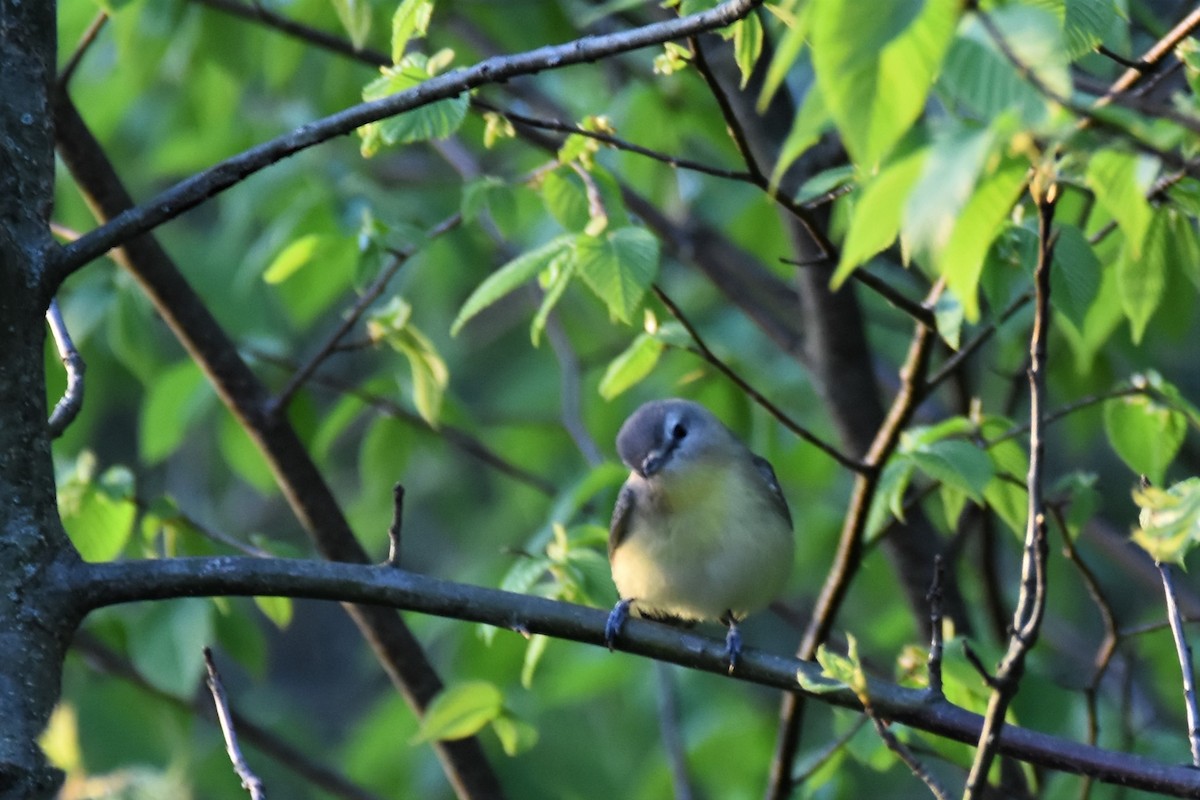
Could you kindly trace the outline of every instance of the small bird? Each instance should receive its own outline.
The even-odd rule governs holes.
[[[612,576],[621,599],[609,615],[604,636],[610,648],[632,610],[639,616],[668,621],[717,620],[727,627],[726,652],[732,674],[742,647],[737,621],[765,607],[784,588],[793,564],[794,542],[789,508],[770,463],[753,453],[705,407],[684,399],[669,399],[645,403],[623,423],[616,440],[618,455],[632,471],[621,490],[613,514],[608,545]]]

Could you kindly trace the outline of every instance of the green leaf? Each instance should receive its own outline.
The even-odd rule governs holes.
[[[1105,37],[1120,20],[1121,14],[1113,0],[1065,0],[1064,32],[1068,58],[1074,60],[1092,51],[1104,41]]]
[[[361,148],[365,157],[371,156],[382,146],[445,138],[457,131],[464,119],[469,105],[469,95],[465,94],[429,103],[380,121],[369,123],[358,129],[363,140]],[[437,62],[421,53],[409,53],[395,66],[381,68],[381,76],[364,87],[363,96],[364,101],[375,101],[414,87],[431,78]]]
[[[1166,239],[1172,250],[1171,263],[1177,264],[1188,277],[1198,290],[1200,290],[1200,243],[1192,216],[1185,214],[1169,206],[1166,210],[1169,229]]]
[[[902,235],[906,252],[921,260],[941,252],[951,237],[955,223],[971,196],[986,160],[992,152],[995,134],[988,128],[964,124],[946,126],[934,139],[928,150],[929,154],[924,163],[921,177],[906,199],[902,224]]]
[[[916,466],[933,479],[962,491],[978,503],[983,500],[983,492],[995,473],[988,454],[975,445],[959,440],[947,439],[906,453]]]
[[[662,341],[648,333],[640,333],[629,346],[610,363],[599,383],[599,393],[606,400],[610,401],[642,380],[654,369],[665,347]]]
[[[544,292],[541,304],[531,323],[531,341],[535,347],[539,346],[540,338],[550,314],[561,298],[576,272],[575,264],[570,260],[569,253],[565,252],[549,264],[542,276],[548,275],[549,279],[544,288]]]
[[[1050,274],[1050,301],[1055,310],[1062,314],[1078,331],[1084,327],[1088,311],[1099,292],[1101,281],[1101,264],[1086,237],[1076,226],[1061,223],[1056,229],[1057,234]]]
[[[839,287],[855,268],[892,244],[898,235],[905,204],[920,175],[928,150],[921,149],[887,166],[864,190],[854,209],[842,250],[842,255],[832,281],[833,288]]]
[[[392,30],[391,47],[393,64],[399,63],[403,58],[406,47],[410,39],[424,37],[427,33],[429,23],[434,6],[433,0],[402,0],[392,17]]]
[[[1132,339],[1135,344],[1140,342],[1149,321],[1161,302],[1166,288],[1169,260],[1173,254],[1173,246],[1170,239],[1172,232],[1165,209],[1154,210],[1142,243],[1140,255],[1133,252],[1128,238],[1117,265],[1117,275],[1122,310],[1130,323]]]
[[[132,534],[137,511],[134,501],[134,478],[129,469],[121,466],[110,467],[99,479],[94,476],[96,461],[92,452],[84,450],[78,457],[73,474],[61,484],[58,490],[59,513],[69,537],[83,559],[90,562],[101,562],[113,560],[124,548]]]
[[[1087,170],[1086,180],[1096,197],[1097,202],[1116,222],[1124,234],[1130,252],[1134,258],[1140,257],[1142,244],[1153,217],[1153,212],[1145,196],[1149,185],[1148,162],[1136,155],[1116,150],[1102,150],[1092,155]]]
[[[1186,432],[1187,422],[1183,414],[1144,395],[1139,394],[1111,399],[1104,403],[1104,424],[1109,441],[1116,453],[1136,474],[1144,475],[1154,484],[1162,484],[1166,470],[1181,446]]]
[[[455,336],[464,324],[480,312],[533,278],[561,254],[570,250],[575,240],[574,235],[564,234],[539,247],[525,253],[508,262],[482,282],[465,301],[451,327],[451,334]]]
[[[535,634],[529,637],[522,665],[521,676],[521,685],[527,689],[532,687],[533,679],[537,667],[549,643],[549,637],[543,634]],[[496,719],[496,723],[505,718],[501,716]],[[501,730],[497,729],[498,735]]]
[[[745,89],[763,49],[764,34],[762,25],[757,15],[753,11],[733,25],[734,58],[741,74],[740,88]]]
[[[278,253],[265,270],[263,274],[263,280],[269,284],[278,284],[283,282],[312,261],[318,250],[325,244],[328,237],[318,234],[307,234],[289,243],[283,250]]]
[[[293,617],[293,603],[291,598],[285,597],[255,596],[254,601],[262,613],[280,630],[287,629]]]
[[[831,121],[818,84],[814,83],[809,87],[804,100],[793,119],[792,126],[781,148],[770,178],[770,187],[774,189],[792,164],[812,146],[817,142]]]
[[[542,179],[541,193],[547,210],[566,230],[578,232],[584,230],[590,220],[588,197],[582,179],[568,168],[548,172]]]
[[[898,0],[873,6],[868,14],[858,2],[814,2],[811,11],[811,43],[815,76],[849,153],[857,164],[868,168],[886,156],[924,109],[926,97],[954,33],[961,5],[957,0]]]
[[[966,319],[971,323],[979,319],[978,285],[983,265],[989,249],[1024,189],[1028,165],[1014,160],[1002,163],[995,173],[982,180],[966,204],[954,226],[948,242],[938,255],[935,262],[938,273],[946,277],[948,287],[961,301]]]
[[[140,457],[148,464],[155,464],[175,452],[193,426],[214,399],[202,373],[193,361],[186,359],[162,371],[159,379],[150,384],[139,416],[138,439]]]
[[[156,688],[174,697],[187,698],[193,696],[204,670],[203,649],[213,638],[213,605],[210,600],[198,598],[182,599],[156,602],[130,624],[128,640],[129,656],[140,675]]]
[[[770,64],[767,70],[756,106],[758,112],[763,113],[769,105],[771,99],[791,70],[804,48],[808,34],[808,25],[810,4],[804,4],[797,10],[793,21],[778,40],[774,48]],[[808,89],[811,94],[815,89],[815,83]]]
[[[503,707],[503,695],[498,687],[488,681],[467,681],[446,689],[437,695],[427,708],[413,743],[441,740],[455,740],[472,736],[500,715]]]
[[[1139,527],[1133,532],[1133,540],[1149,553],[1156,561],[1182,564],[1186,555],[1200,538],[1200,478],[1192,477],[1173,485],[1165,490],[1152,486],[1133,491],[1134,502],[1141,508],[1139,515]]]
[[[912,477],[915,467],[911,460],[900,456],[893,456],[888,461],[880,475],[880,479],[869,512],[866,526],[865,541],[869,543],[874,541],[881,535],[893,518],[904,521],[903,501]]]
[[[392,348],[403,355],[409,363],[412,384],[414,405],[421,416],[431,427],[437,427],[445,391],[448,384],[449,374],[445,363],[430,339],[411,323],[411,306],[399,297],[394,297],[388,306],[375,314],[368,320],[368,330],[374,340],[382,339]]]
[[[631,322],[647,290],[657,275],[659,260],[659,242],[652,234],[639,227],[623,227],[596,237],[581,235],[576,238],[575,251],[575,262],[584,280],[596,295],[606,303],[612,316],[625,323]]]
[[[364,46],[370,31],[372,19],[372,8],[369,0],[332,0],[334,8],[341,23],[355,48],[360,49]]]
[[[507,193],[508,187],[503,180],[494,176],[485,175],[464,184],[460,208],[464,223],[475,222],[485,211],[489,210],[493,198],[501,198]]]
[[[511,757],[516,756],[532,748],[537,743],[539,736],[537,728],[525,721],[516,718],[507,713],[503,713],[492,721],[492,727],[500,741],[505,754]]]

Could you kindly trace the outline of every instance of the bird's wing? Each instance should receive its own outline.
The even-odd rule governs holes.
[[[793,525],[789,507],[772,466],[766,459],[753,454],[753,462],[755,467],[771,492],[771,497],[777,508],[788,522],[789,527]],[[610,553],[613,546],[610,536]]]
[[[633,489],[627,484],[622,486],[615,505],[611,522],[608,543],[608,554],[610,561],[614,553],[626,536],[634,507],[635,499]]]

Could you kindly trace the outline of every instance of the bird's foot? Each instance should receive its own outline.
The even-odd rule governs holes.
[[[732,675],[734,671],[742,651],[742,638],[736,621],[731,614],[727,614],[722,618],[721,622],[727,626],[726,645],[725,653],[728,660],[728,674]]]
[[[607,619],[604,634],[604,641],[609,650],[613,651],[614,640],[621,632],[630,615],[629,610],[633,599],[622,599],[614,606]]]

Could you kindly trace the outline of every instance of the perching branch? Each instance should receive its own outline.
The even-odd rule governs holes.
[[[266,800],[266,794],[262,781],[250,768],[242,755],[233,723],[230,708],[210,648],[204,647],[203,652],[207,673],[206,683],[212,695],[220,727],[225,741],[227,753],[236,773],[241,780],[241,784],[248,792],[252,800]]]
[[[86,366],[70,335],[56,299],[52,299],[46,314],[47,319],[55,345],[66,371],[67,383],[63,396],[59,399],[51,413],[47,423],[48,430],[51,438],[58,438],[77,416],[81,409],[84,397],[84,377]]]
[[[459,584],[388,567],[306,560],[227,556],[76,564],[61,569],[79,613],[120,603],[190,596],[293,596],[390,607],[578,641],[604,648],[605,610],[487,588]],[[1098,780],[1173,796],[1188,797],[1200,792],[1200,771],[1125,753],[1109,751],[1016,726],[1007,726],[997,740],[1000,753],[1047,768],[1094,776]],[[875,711],[884,718],[961,742],[974,742],[982,725],[982,717],[943,700],[931,700],[927,692],[870,679],[868,688]],[[617,648],[633,653],[720,675],[728,673],[724,641],[645,620],[630,619]],[[742,655],[736,679],[781,689],[834,705],[861,710],[861,705],[853,689],[823,676],[819,664],[747,648]]]
[[[763,0],[729,0],[709,11],[602,36],[585,37],[560,45],[548,46],[518,54],[492,57],[465,69],[451,71],[380,100],[361,103],[249,149],[183,181],[138,206],[128,209],[61,250],[47,271],[45,288],[51,294],[68,275],[107,251],[174,218],[259,171],[299,151],[352,131],[363,125],[444,99],[454,98],[481,86],[585,62],[726,26],[746,15]]]
[[[1052,224],[1058,186],[1052,185],[1035,189],[1038,217],[1039,251],[1034,277],[1035,287],[1035,315],[1030,340],[1030,459],[1026,484],[1028,497],[1027,524],[1022,563],[1020,592],[1014,613],[1008,647],[997,669],[975,755],[964,791],[963,800],[972,800],[985,794],[988,774],[997,751],[1000,732],[1004,726],[1007,709],[1018,691],[1028,653],[1038,639],[1046,602],[1047,521],[1043,498],[1044,427],[1043,423],[1049,314],[1050,274],[1054,242]]]
[[[1200,767],[1200,712],[1197,705],[1197,694],[1193,667],[1192,650],[1184,632],[1182,619],[1176,599],[1171,566],[1157,561],[1156,565],[1161,575],[1168,616],[1182,675],[1183,692],[1188,728],[1188,734],[1193,766]]]

